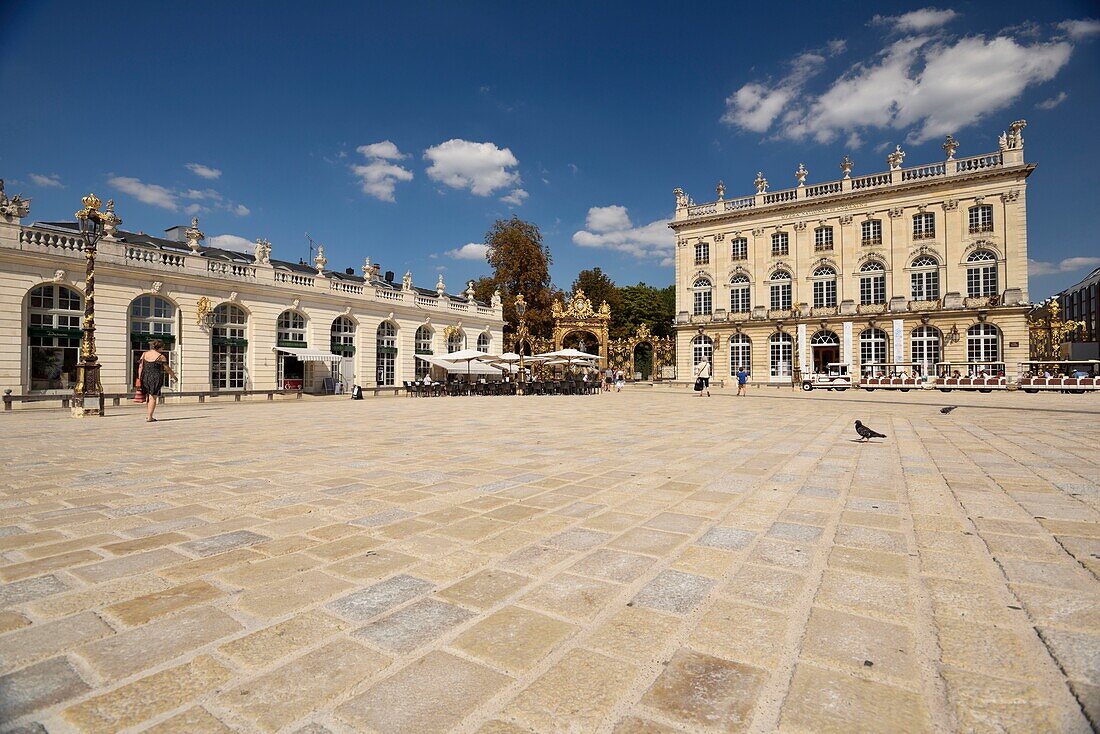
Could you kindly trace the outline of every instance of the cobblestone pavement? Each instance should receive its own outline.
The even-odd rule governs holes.
[[[0,507],[0,731],[301,732],[701,732],[1087,732],[1100,716],[1100,396],[755,393],[747,399],[639,389],[598,397],[381,399],[170,407],[151,426],[131,407],[99,420],[75,421],[56,411],[4,414]],[[852,443],[856,417],[890,437],[875,444]],[[948,398],[962,407],[947,416],[938,411]]]

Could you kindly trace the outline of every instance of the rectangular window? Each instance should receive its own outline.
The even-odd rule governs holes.
[[[835,307],[837,304],[837,282],[835,278],[831,278],[826,280],[818,280],[813,283],[813,299],[815,308],[826,307]]]
[[[918,213],[913,218],[913,239],[918,240],[931,239],[935,237],[935,215],[932,213]]]
[[[747,238],[736,238],[731,241],[731,259],[735,261],[742,260],[746,260],[748,256]]]
[[[938,276],[938,271],[925,271],[915,272],[911,274],[911,287],[912,293],[911,298],[915,301],[933,301],[939,299]]]
[[[694,315],[709,315],[712,311],[712,293],[710,288],[696,290],[694,294]]]
[[[881,220],[867,220],[862,223],[861,228],[861,242],[863,246],[878,245],[882,245],[882,225]]]
[[[967,269],[967,289],[969,297],[980,297],[994,295],[998,293],[997,270],[996,265],[988,265],[990,266],[972,267]]]
[[[746,285],[735,285],[731,290],[731,304],[730,309],[732,313],[744,313],[751,311],[750,294],[750,288]]]
[[[879,275],[860,278],[860,304],[882,304],[886,303],[886,280],[884,275]]]
[[[969,231],[971,234],[988,233],[993,231],[993,209],[992,205],[980,205],[969,208],[968,213]]]
[[[787,256],[789,253],[789,235],[785,232],[778,232],[771,235],[772,252],[772,256]]]
[[[778,310],[790,309],[792,304],[792,297],[791,286],[789,282],[774,284],[770,287],[770,295],[771,309]]]
[[[833,250],[833,227],[818,227],[814,232],[815,242],[815,251],[829,251]]]
[[[709,263],[709,243],[702,242],[695,245],[695,265],[705,265]]]

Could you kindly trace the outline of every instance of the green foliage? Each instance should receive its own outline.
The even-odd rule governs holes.
[[[522,294],[527,305],[526,321],[531,332],[538,335],[549,335],[552,327],[551,304],[554,293],[549,271],[552,258],[537,225],[524,221],[513,215],[510,220],[497,220],[486,234],[484,241],[488,248],[487,261],[494,271],[492,282],[501,291],[505,321],[514,328],[518,321],[515,310],[515,296]]]
[[[674,286],[659,289],[641,282],[636,285],[619,287],[620,305],[618,312],[612,311],[611,337],[618,338],[627,336],[643,323],[648,324],[652,332],[657,336],[668,336],[672,334],[672,325],[675,314],[675,291]]]
[[[587,270],[582,270],[572,284],[572,293],[575,293],[578,289],[583,291],[585,295],[591,302],[594,308],[598,309],[602,302],[607,302],[613,315],[620,308],[620,299],[619,290],[612,279],[598,267]]]

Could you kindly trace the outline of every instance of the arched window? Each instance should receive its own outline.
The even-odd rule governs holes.
[[[1000,362],[1000,333],[996,326],[986,323],[979,323],[970,327],[967,332],[967,362]],[[989,370],[988,365],[977,368]]]
[[[211,334],[211,382],[213,389],[244,389],[246,385],[247,326],[248,318],[247,313],[235,304],[223,304],[214,309],[214,319]]]
[[[876,260],[871,260],[864,263],[860,268],[860,304],[881,304],[886,303],[886,283],[885,268],[883,264]]]
[[[710,280],[706,278],[697,278],[693,285],[693,311],[694,315],[708,315],[712,313],[712,284]]]
[[[730,367],[731,375],[735,375],[739,370],[743,369],[751,375],[752,369],[751,340],[746,334],[735,334],[730,337],[729,343],[730,347]]]
[[[935,366],[941,359],[941,336],[939,330],[934,327],[925,325],[915,328],[911,335],[911,359],[913,364],[920,369],[920,373],[924,375],[935,374]]]
[[[396,374],[397,342],[397,333],[395,325],[388,321],[384,321],[377,327],[376,354],[376,372],[377,384],[381,386],[395,385]]]
[[[30,390],[71,389],[75,381],[82,333],[81,326],[84,305],[82,294],[63,285],[47,284],[32,289],[30,293],[27,325],[31,371]]]
[[[465,348],[465,334],[460,330],[455,330],[447,336],[447,352],[451,353],[460,351]]]
[[[783,332],[777,332],[772,334],[769,339],[770,377],[775,378],[791,377],[792,372],[793,350],[793,339],[790,334]]]
[[[880,365],[887,362],[887,335],[883,330],[876,328],[868,328],[861,332],[859,339],[861,368],[871,365]]]
[[[355,335],[356,327],[354,322],[346,316],[339,316],[332,322],[330,337],[331,351],[335,354],[340,354],[346,357],[352,357],[355,353]]]
[[[713,354],[713,342],[708,336],[698,335],[692,341],[692,353],[693,359],[692,363],[693,367],[703,362],[712,362]]]
[[[131,365],[130,381],[131,385],[136,378],[139,360],[143,352],[151,348],[151,340],[158,339],[164,343],[167,358],[170,365],[174,366],[174,353],[176,309],[172,303],[158,296],[152,295],[143,295],[133,300],[130,306],[129,325],[131,349]]]
[[[479,334],[477,340],[477,351],[488,352],[490,348],[490,334],[482,332],[484,333]]]
[[[836,272],[831,266],[822,266],[815,269],[812,275],[813,281],[813,304],[814,308],[827,307],[835,307],[837,303],[837,281]]]
[[[291,310],[286,310],[278,317],[276,328],[277,346],[281,346],[297,348],[307,348],[305,317],[301,313]]]
[[[839,346],[839,338],[835,332],[824,330],[814,333],[811,339],[811,346]]]
[[[751,291],[750,282],[747,276],[743,275],[736,275],[730,280],[731,288],[731,292],[730,309],[731,313],[744,313],[751,311]]]
[[[923,255],[914,259],[911,265],[912,270],[911,277],[911,298],[915,301],[933,301],[939,299],[939,264],[933,256]]]
[[[998,291],[997,257],[993,252],[984,249],[973,252],[967,259],[967,292],[969,297],[977,297],[995,295]]]
[[[432,343],[433,335],[431,328],[426,325],[421,325],[415,333],[414,351],[416,355],[433,355],[433,347]],[[415,378],[420,381],[430,372],[431,366],[429,362],[414,357],[415,365]]]
[[[774,310],[783,309],[790,309],[792,305],[792,293],[791,274],[784,270],[776,270],[771,274],[770,281],[772,281],[770,287],[770,308]]]

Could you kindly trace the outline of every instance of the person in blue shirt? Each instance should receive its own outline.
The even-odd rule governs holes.
[[[737,396],[746,396],[747,380],[748,382],[749,375],[743,366],[740,366],[736,375],[738,385]]]

